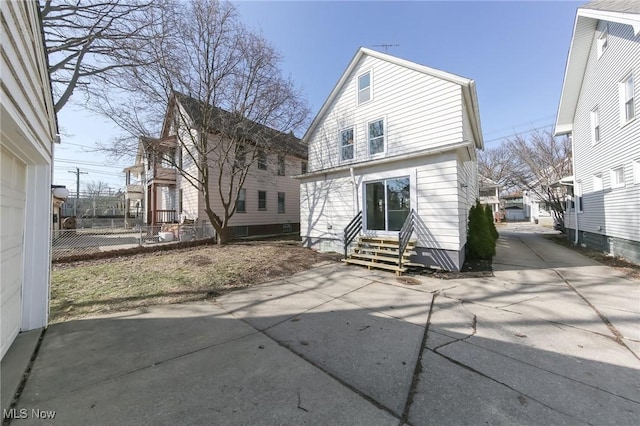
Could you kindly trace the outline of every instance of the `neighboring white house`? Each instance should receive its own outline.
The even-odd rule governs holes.
[[[50,235],[52,219],[51,181],[53,144],[57,138],[57,127],[37,1],[1,1],[0,6],[2,21],[2,52],[0,104],[0,146],[0,225],[1,242],[0,253],[0,357],[3,357],[19,332],[46,327],[48,319],[50,268]]]
[[[192,136],[187,136],[189,127],[194,135],[192,123],[200,117],[200,104],[197,100],[177,93],[170,102],[160,139],[141,138],[139,145],[135,165],[125,169],[127,188],[125,198],[125,207],[130,214],[138,205],[143,211],[145,222],[150,225],[188,221],[208,223],[203,194],[187,180],[176,165],[184,162],[183,171],[197,175],[196,169],[187,165],[196,150],[187,151]],[[251,164],[237,201],[236,212],[229,221],[231,237],[259,236],[298,233],[300,228],[299,182],[289,176],[305,173],[307,149],[293,134],[286,134],[252,123],[262,133],[266,132],[270,135],[263,149],[257,151],[258,157]],[[212,194],[218,194],[218,182],[219,158],[227,154],[218,150],[209,153],[210,186]],[[221,216],[222,204],[219,196],[211,200],[212,210]],[[223,179],[223,194],[227,193],[229,182],[227,175]],[[227,116],[227,112],[216,109],[218,115]],[[217,146],[227,149],[228,143]],[[179,143],[178,137],[185,138]]]
[[[309,149],[309,171],[299,178],[301,186],[301,235],[304,245],[326,251],[344,251],[344,228],[362,211],[363,235],[396,238],[411,209],[415,212],[415,231],[413,235],[417,240],[412,261],[428,266],[435,266],[450,270],[459,270],[464,261],[468,212],[478,195],[476,149],[481,149],[483,145],[475,84],[472,80],[364,48],[360,48],[331,92],[303,138]]]
[[[500,206],[500,185],[493,180],[484,176],[478,176],[479,188],[479,200],[481,204],[490,206],[491,210],[493,214],[494,220],[499,220],[501,216]]]
[[[565,226],[572,240],[640,263],[640,102],[638,102],[640,82],[640,2],[593,1],[578,9],[565,74],[555,131],[556,135],[571,134],[573,139],[574,171],[573,191],[575,200],[565,214]]]

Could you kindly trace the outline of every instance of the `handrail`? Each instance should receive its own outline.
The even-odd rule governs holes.
[[[362,228],[362,211],[359,211],[357,214],[344,229],[344,258],[347,259],[347,252],[349,244],[351,243],[360,232]]]
[[[399,246],[398,253],[398,264],[400,268],[402,268],[403,256],[407,246],[408,246],[409,240],[414,231],[415,223],[415,213],[413,209],[411,209],[400,231],[399,230],[398,241]]]

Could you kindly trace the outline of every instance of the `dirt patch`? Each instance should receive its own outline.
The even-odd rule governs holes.
[[[640,265],[628,261],[622,258],[613,256],[591,248],[573,245],[564,234],[549,234],[544,236],[544,238],[566,247],[592,259],[607,266],[612,267],[623,273],[631,279],[640,280]]]
[[[467,259],[459,272],[455,272],[431,269],[427,268],[412,268],[407,272],[410,274],[425,276],[441,279],[457,279],[472,278],[493,277],[492,260],[471,260]]]
[[[203,246],[109,258],[87,260],[52,265],[50,322],[60,322],[100,314],[122,311],[151,305],[177,303],[207,299],[235,289],[242,288],[293,274],[310,268],[322,262],[335,261],[337,256],[323,254],[301,247],[299,243],[256,242],[217,246]]]

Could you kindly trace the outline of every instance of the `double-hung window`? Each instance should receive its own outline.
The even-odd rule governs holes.
[[[359,75],[357,79],[358,91],[357,95],[358,97],[358,105],[362,104],[371,100],[371,71],[366,72],[366,73]]]
[[[349,161],[354,159],[354,127],[349,128],[345,129],[340,132],[340,157],[341,161]]]
[[[239,190],[238,196],[236,202],[236,212],[241,213],[245,213],[246,211],[246,189],[243,188]]]
[[[593,175],[593,191],[602,191],[603,189],[603,182],[602,173],[598,173]]]
[[[257,166],[259,170],[267,170],[267,156],[264,150],[265,149],[259,149],[257,153]]]
[[[278,156],[278,165],[277,174],[280,176],[285,176],[285,155],[281,154],[279,155]]]
[[[624,174],[624,166],[621,166],[611,170],[611,187],[614,188],[622,187],[625,185]]]
[[[368,144],[369,156],[382,153],[386,152],[385,151],[385,119],[379,119],[368,123]]]
[[[285,193],[283,192],[278,192],[277,196],[278,198],[277,199],[278,213],[285,213]]]
[[[267,208],[267,198],[266,191],[258,191],[258,210],[266,210]]]
[[[634,119],[635,115],[634,98],[634,82],[633,75],[628,75],[620,84],[620,107],[621,125],[624,125],[628,122]]]

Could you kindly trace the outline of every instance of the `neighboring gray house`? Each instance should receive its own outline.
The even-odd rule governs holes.
[[[0,271],[0,358],[4,356],[19,332],[46,327],[48,320],[50,269],[50,238],[52,218],[52,204],[51,183],[53,144],[57,141],[57,129],[38,3],[34,1],[0,1],[0,9],[3,28],[0,97],[1,114],[0,187],[1,226]]]
[[[475,84],[472,80],[364,48],[360,48],[331,92],[303,138],[309,149],[309,172],[299,177],[301,188],[301,235],[304,245],[326,251],[343,252],[345,244],[345,228],[355,218],[357,238],[367,239],[368,253],[359,243],[349,256],[360,255],[353,262],[375,267],[380,255],[388,254],[394,243],[397,249],[399,230],[412,217],[414,226],[411,262],[458,271],[464,260],[469,209],[478,196],[476,150],[483,148],[483,143]],[[398,265],[388,261],[387,269],[399,271]]]
[[[640,106],[638,100],[640,80],[640,1],[593,1],[578,9],[566,68],[562,93],[555,130],[556,135],[571,134],[573,140],[574,170],[573,195],[575,199],[565,214],[565,224],[571,240],[640,262]]]

